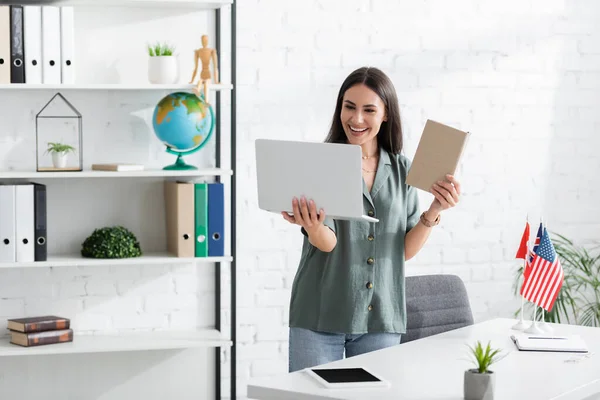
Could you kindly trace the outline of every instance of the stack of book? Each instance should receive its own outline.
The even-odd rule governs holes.
[[[7,320],[7,326],[10,332],[11,338],[10,343],[26,347],[69,342],[73,342],[73,331],[70,327],[70,320],[62,317],[51,315],[44,316],[30,317]]]

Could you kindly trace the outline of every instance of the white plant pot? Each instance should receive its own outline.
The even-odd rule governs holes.
[[[52,154],[52,158],[53,164],[55,168],[65,168],[67,164],[68,153],[64,152],[53,152]]]
[[[155,84],[172,84],[177,82],[178,76],[178,60],[176,56],[154,56],[148,58],[148,78],[150,83]]]
[[[495,374],[491,371],[488,373],[479,373],[477,369],[471,369],[464,372],[464,400],[494,400],[495,382]]]

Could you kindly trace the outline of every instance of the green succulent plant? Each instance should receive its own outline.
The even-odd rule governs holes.
[[[55,142],[48,142],[48,147],[46,151],[48,153],[63,153],[74,152],[75,148],[69,145],[61,143]]]
[[[489,341],[485,349],[479,340],[474,346],[468,346],[476,365],[476,371],[481,374],[486,373],[490,373],[490,366],[500,360],[500,359],[504,357],[500,355],[501,350],[492,348]]]
[[[83,242],[82,246],[81,255],[87,258],[102,258],[107,259],[139,257],[142,253],[139,242],[134,234],[127,229],[121,226],[115,226],[113,227],[105,227],[97,229]]]
[[[162,43],[162,44],[157,42],[153,45],[148,45],[147,47],[149,56],[153,57],[156,56],[172,56],[174,52],[175,48],[175,46],[170,45],[166,43]]]

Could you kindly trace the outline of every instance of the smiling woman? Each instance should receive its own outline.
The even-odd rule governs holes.
[[[292,200],[293,215],[282,213],[285,220],[300,226],[304,239],[301,258],[292,288],[289,318],[289,372],[352,356],[400,343],[400,335],[406,332],[405,276],[404,263],[416,255],[424,245],[433,227],[438,224],[441,211],[457,205],[461,189],[459,183],[451,176],[430,188],[434,199],[426,212],[420,213],[416,189],[405,183],[411,161],[401,154],[403,143],[398,100],[392,82],[380,69],[365,67],[352,72],[342,84],[336,102],[336,107],[326,142],[359,145],[362,151],[364,214],[378,218],[380,222],[337,220],[326,216],[326,210],[317,211],[313,201],[305,198]]]
[[[365,67],[357,70],[350,74],[340,89],[336,109],[329,134],[325,141],[327,142],[346,143],[360,145],[363,153],[363,176],[368,191],[370,191],[374,182],[379,160],[379,141],[384,150],[393,153],[398,152],[402,147],[402,133],[397,96],[392,83],[386,75],[378,69]]]
[[[360,145],[362,149],[363,176],[368,190],[371,190],[377,168],[378,156],[377,135],[380,129],[382,122],[387,121],[386,108],[381,99],[376,93],[367,86],[363,84],[357,84],[347,90],[344,96],[343,106],[340,117],[341,123],[347,138],[348,143]]]

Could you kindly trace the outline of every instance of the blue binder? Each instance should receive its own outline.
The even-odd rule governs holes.
[[[223,183],[217,182],[212,183],[208,183],[208,256],[211,257],[215,257],[224,256],[224,187]]]

